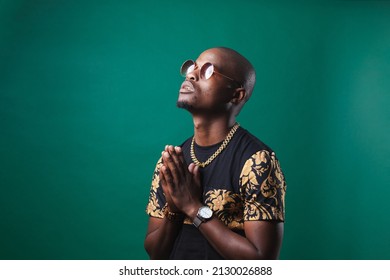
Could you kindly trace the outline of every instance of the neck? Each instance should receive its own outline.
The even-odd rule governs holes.
[[[199,117],[193,117],[194,127],[194,136],[196,144],[203,146],[208,146],[216,144],[224,140],[229,132],[231,128],[236,122],[235,117],[227,117],[215,119],[211,119]]]

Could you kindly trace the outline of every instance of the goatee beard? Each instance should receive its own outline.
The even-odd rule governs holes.
[[[184,101],[177,101],[177,104],[176,104],[178,108],[180,108],[185,109],[191,111],[189,110],[193,109],[193,106]]]

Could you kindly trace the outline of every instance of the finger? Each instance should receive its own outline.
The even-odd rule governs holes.
[[[196,165],[194,163],[190,163],[190,165],[188,167],[189,172],[192,174],[194,173],[194,169]]]
[[[163,154],[165,168],[166,167],[169,172],[170,179],[172,179],[172,183],[175,183],[176,186],[180,181],[180,172],[177,167],[174,161],[172,156],[167,152],[165,151]],[[167,174],[164,173],[164,175],[166,175],[166,178],[168,181]]]
[[[163,173],[167,185],[172,191],[176,186],[175,181],[176,179],[173,174],[176,172],[172,172],[172,170],[170,166],[171,161],[169,154],[166,152],[164,152],[164,160],[165,158],[164,164],[161,169]]]
[[[183,162],[182,157],[177,151],[177,147],[169,146],[168,150],[170,155],[171,155],[174,163],[179,173],[178,175],[180,176],[184,176],[186,173],[186,166]]]
[[[164,166],[162,166],[159,172],[159,177],[161,185],[163,189],[164,193],[167,193],[168,192],[168,188],[167,184],[163,171]]]
[[[178,146],[176,146],[175,149],[175,151],[178,157],[183,168],[183,172],[185,172],[187,164],[185,161],[184,156],[182,150],[182,148]]]
[[[170,184],[168,184],[166,178],[164,174],[163,168],[161,168],[160,171],[160,176],[161,186],[163,190],[163,192],[167,201],[167,202],[171,201],[171,196],[170,194],[172,189]]]
[[[163,165],[164,163],[164,151],[162,151],[161,154],[161,158]]]
[[[197,186],[198,187],[200,188],[201,187],[201,183],[200,168],[199,166],[195,165],[194,169],[193,170],[194,179]]]
[[[200,170],[199,166],[198,166],[193,163],[191,163],[188,168],[189,171],[192,175],[194,179],[194,181],[197,187],[201,187],[201,185]]]
[[[161,168],[160,171],[160,179],[163,190],[164,195],[168,206],[171,211],[175,212],[179,212],[178,208],[177,208],[172,199],[170,188],[168,186],[165,178],[164,173]]]

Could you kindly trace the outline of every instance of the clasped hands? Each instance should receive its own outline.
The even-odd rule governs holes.
[[[197,211],[202,204],[201,201],[202,192],[199,167],[192,163],[187,167],[180,147],[174,147],[170,145],[167,145],[162,153],[162,165],[159,173],[161,185],[163,189],[170,212],[181,212],[190,217],[194,217]]]

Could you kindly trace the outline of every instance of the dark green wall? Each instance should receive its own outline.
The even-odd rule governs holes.
[[[2,0],[0,4],[0,259],[146,259],[143,243],[147,220],[144,210],[147,202],[151,176],[157,159],[165,144],[179,144],[193,132],[190,114],[175,108],[175,104],[181,80],[178,69],[186,58],[195,58],[202,50],[215,46],[227,46],[237,50],[249,58],[257,68],[258,80],[253,97],[239,117],[239,122],[276,151],[287,179],[288,187],[284,244],[281,259],[390,259],[390,226],[388,197],[390,193],[390,113],[390,3],[386,1],[322,1],[318,3],[265,1],[174,1]]]

